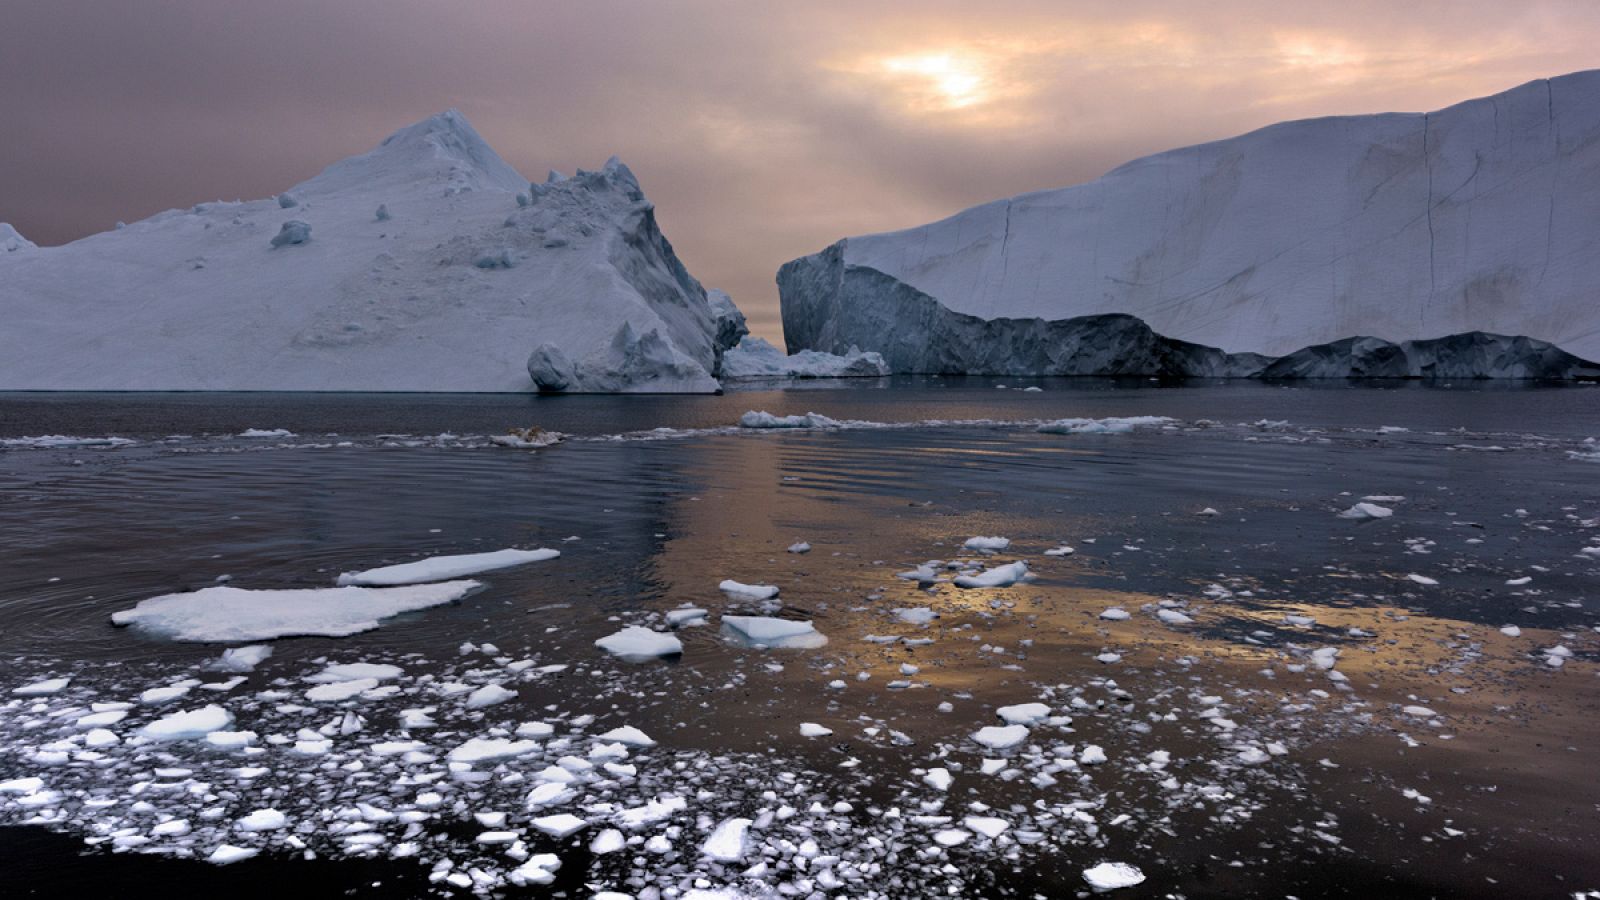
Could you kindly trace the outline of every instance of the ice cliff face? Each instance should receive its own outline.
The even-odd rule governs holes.
[[[347,159],[272,199],[217,203],[171,211],[63,246],[0,254],[0,389],[474,391],[714,391],[720,354],[715,321],[704,290],[677,259],[631,171],[614,159],[599,170],[532,186],[488,146],[459,113],[448,111],[398,131],[369,153]]]
[[[1159,335],[1229,351],[1278,355],[1360,334],[1400,343],[1468,332],[1529,336],[1585,357],[1600,357],[1600,305],[1594,301],[1600,262],[1600,72],[1584,72],[1530,84],[1433,113],[1328,118],[1280,124],[1228,140],[1163,153],[1126,164],[1092,183],[984,204],[918,229],[849,239],[785,266],[778,276],[789,348],[840,352],[851,344],[882,352],[895,371],[1056,371],[1083,367],[1062,358],[1059,321],[1110,314],[1135,315]]]

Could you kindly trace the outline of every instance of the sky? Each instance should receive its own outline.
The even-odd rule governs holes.
[[[696,278],[732,293],[758,335],[780,339],[776,268],[845,236],[915,226],[994,198],[1081,183],[1135,157],[1308,116],[1434,109],[1542,77],[1600,66],[1600,3],[1595,0],[1384,0],[1215,0],[948,2],[646,0],[569,3],[493,0],[0,0],[0,217],[40,244],[59,244],[167,209],[210,200],[269,197],[424,116],[456,106],[512,165],[538,181],[548,169],[596,168],[615,153],[636,172],[668,237]]]

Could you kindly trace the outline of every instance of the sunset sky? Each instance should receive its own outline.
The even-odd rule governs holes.
[[[446,2],[442,0],[132,0],[0,0],[0,217],[40,244],[61,243],[169,208],[210,200],[270,196],[428,114],[457,106],[508,161],[536,180],[548,169],[596,168],[613,153],[633,167],[691,273],[733,295],[762,336],[779,337],[775,271],[780,264],[847,235],[913,226],[985,200],[1085,181],[1132,157],[1305,116],[1435,108],[1541,77],[1600,66],[1600,3],[1593,0],[1414,2],[954,2]]]

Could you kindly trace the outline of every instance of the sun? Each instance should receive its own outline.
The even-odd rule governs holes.
[[[884,58],[880,64],[884,73],[897,78],[915,80],[924,94],[924,100],[928,106],[951,110],[963,109],[983,102],[989,95],[988,82],[981,65],[975,60],[950,53],[927,53]]]

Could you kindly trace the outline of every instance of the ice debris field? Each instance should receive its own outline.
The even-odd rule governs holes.
[[[169,855],[227,865],[258,857],[381,857],[421,868],[438,891],[488,895],[552,885],[592,898],[1036,896],[1024,884],[1082,893],[1132,889],[1169,873],[1175,841],[1218,845],[1225,866],[1267,868],[1280,852],[1337,858],[1364,835],[1323,802],[1321,781],[1371,764],[1374,745],[1440,754],[1496,716],[1516,716],[1515,685],[1534,679],[1593,679],[1594,625],[1554,630],[1528,625],[1533,613],[1558,600],[1583,619],[1582,600],[1540,591],[1558,576],[1539,566],[1501,580],[1527,602],[1529,620],[1480,625],[1412,613],[1408,606],[1466,576],[1434,540],[1398,532],[1419,502],[1408,494],[1353,490],[1297,512],[1352,538],[1382,534],[1395,546],[1392,572],[1340,571],[1363,604],[1314,606],[1245,572],[1153,591],[1071,588],[1089,565],[1128,569],[1163,547],[1128,534],[1000,530],[1001,521],[951,519],[887,557],[842,568],[838,534],[801,533],[688,590],[692,600],[550,626],[551,639],[480,640],[434,653],[296,652],[295,635],[354,635],[491,595],[503,573],[584,565],[546,547],[449,554],[363,569],[357,560],[319,587],[279,589],[231,583],[142,599],[111,620],[160,641],[197,642],[188,663],[20,660],[0,688],[0,820],[61,830],[110,852]],[[1480,837],[1460,789],[1378,768],[1359,794],[1406,817],[1411,841],[1466,846]],[[1100,435],[1197,431],[1245,442],[1334,440],[1277,422],[1220,426],[1135,417],[1044,421],[1006,427],[1039,440],[1120,441]],[[1600,564],[1600,520],[1576,513],[1538,521],[1519,508],[1504,514],[1532,540],[1564,542],[1552,564],[1593,575]],[[803,431],[851,433],[838,419],[750,412],[738,428],[694,435],[721,441]],[[129,445],[54,437],[36,444],[53,452],[129,453]],[[1240,512],[1221,500],[1171,513],[1220,528]],[[264,428],[252,445],[305,446],[297,436]],[[1270,850],[1228,842],[1268,828]],[[1458,452],[1459,433],[1435,440],[1438,453]],[[189,450],[237,443],[219,439],[179,445]]]

